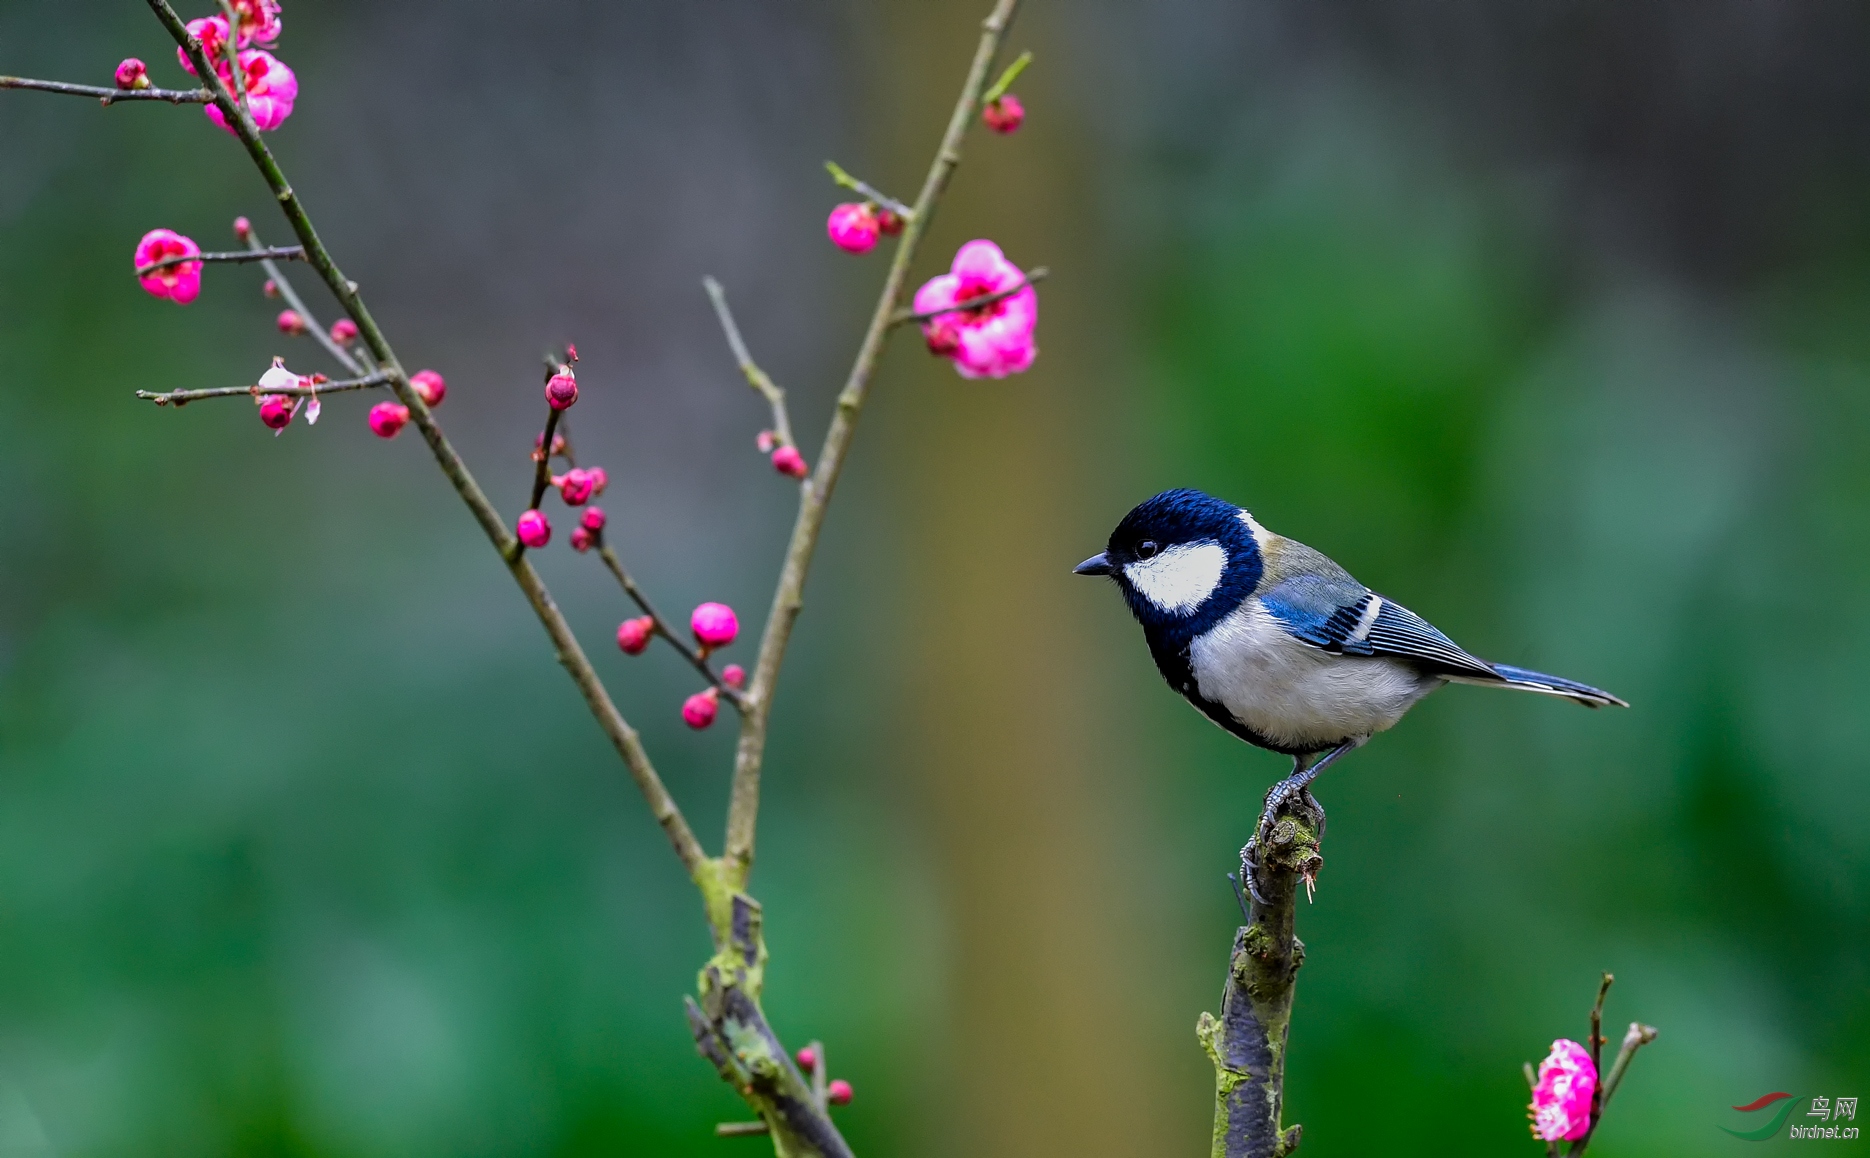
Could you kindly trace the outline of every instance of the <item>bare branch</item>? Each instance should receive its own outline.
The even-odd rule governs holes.
[[[167,90],[155,88],[137,89],[120,89],[0,75],[0,89],[16,89],[40,91],[95,98],[104,106],[126,101],[156,101],[174,104],[204,104],[212,102],[213,94],[206,88],[187,90]]]
[[[282,298],[299,316],[315,339],[342,365],[354,375],[364,375],[366,370],[362,362],[335,340],[306,306],[290,282],[271,257],[261,257],[262,266]],[[250,253],[270,252],[261,243],[250,224],[246,238]],[[297,251],[299,260],[307,260],[303,246],[289,247]]]
[[[275,260],[304,260],[303,247],[291,246],[242,251],[204,252],[191,255],[180,255],[169,257],[135,269],[134,274],[139,278],[156,271],[173,266],[195,262],[243,263]]]
[[[172,404],[179,407],[193,401],[210,398],[238,396],[259,397],[274,394],[290,396],[321,396],[327,394],[372,388],[389,384],[392,376],[382,371],[355,379],[333,381],[307,387],[284,387],[263,389],[257,385],[173,391],[160,393],[142,390],[136,391],[136,398],[151,401],[160,406]]]
[[[666,640],[713,686],[743,714],[747,711],[747,704],[741,691],[725,683],[711,668],[706,659],[683,639],[654,608],[628,571],[624,568],[614,550],[600,536],[598,550],[601,558],[626,593],[652,622],[654,632]]]
[[[874,202],[893,212],[906,221],[914,212],[912,208],[848,173],[834,161],[827,160],[824,165],[836,184],[858,193],[867,200]]]
[[[796,446],[791,430],[784,391],[773,382],[770,377],[753,362],[727,303],[724,291],[719,282],[710,276],[703,279],[703,285],[713,304],[731,351],[740,369],[752,387],[765,398],[771,407],[775,432],[782,445]]]

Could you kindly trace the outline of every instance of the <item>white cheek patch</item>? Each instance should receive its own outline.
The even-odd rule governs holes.
[[[1125,565],[1124,575],[1132,586],[1161,610],[1179,613],[1191,612],[1202,604],[1219,584],[1228,560],[1227,552],[1218,542],[1208,542],[1173,546],[1150,558]]]

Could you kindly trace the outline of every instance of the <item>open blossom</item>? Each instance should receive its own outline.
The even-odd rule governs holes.
[[[238,46],[243,49],[255,44],[270,46],[277,40],[282,30],[280,15],[281,6],[277,0],[231,0],[238,23]]]
[[[186,26],[188,33],[199,40],[204,52],[224,81],[231,78],[224,51],[229,37],[229,27],[224,17],[217,15],[189,21]],[[192,76],[199,76],[185,49],[178,45],[177,56],[182,68]]]
[[[834,207],[827,220],[827,233],[831,240],[841,249],[854,254],[864,254],[876,246],[881,230],[881,224],[873,206],[868,203],[843,203]]]
[[[263,49],[250,49],[240,53],[240,62],[244,71],[247,95],[247,108],[257,129],[267,132],[277,128],[291,115],[298,93],[298,83],[292,69]],[[217,105],[210,103],[204,106],[209,119],[230,133],[234,131],[225,119]]]
[[[181,262],[139,276],[140,285],[151,295],[185,305],[196,299],[200,293],[202,262]],[[202,250],[192,239],[168,229],[159,227],[146,233],[135,248],[134,267],[140,269],[167,258],[198,255]]]
[[[266,392],[299,387],[302,383],[301,377],[284,367],[282,359],[275,357],[272,364],[260,377],[257,384],[261,392],[259,412],[264,424],[277,432],[283,430],[298,412],[301,399],[290,395]]]
[[[1529,1110],[1533,1136],[1544,1141],[1578,1140],[1589,1130],[1592,1098],[1597,1082],[1597,1073],[1589,1054],[1582,1045],[1567,1038],[1553,1041],[1550,1054],[1540,1064]]]
[[[961,309],[930,320],[923,328],[932,350],[950,357],[959,373],[967,378],[1002,377],[1029,369],[1036,356],[1037,294],[1032,285],[1024,285],[1015,293],[978,309]],[[925,283],[913,299],[917,314],[944,309],[1018,286],[1026,275],[1006,258],[998,246],[989,240],[973,240],[960,247],[949,272]]]

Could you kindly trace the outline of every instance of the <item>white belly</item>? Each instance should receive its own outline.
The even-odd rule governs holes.
[[[1191,643],[1191,667],[1200,695],[1223,705],[1240,723],[1280,745],[1297,748],[1323,748],[1348,739],[1365,737],[1393,726],[1413,704],[1443,681],[1424,677],[1406,663],[1386,658],[1333,655],[1295,640],[1274,621],[1257,598],[1250,598],[1235,612]]]

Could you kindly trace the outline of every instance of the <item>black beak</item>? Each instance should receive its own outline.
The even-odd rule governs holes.
[[[1113,569],[1105,553],[1100,552],[1076,566],[1073,570],[1074,575],[1106,576],[1111,574]]]

